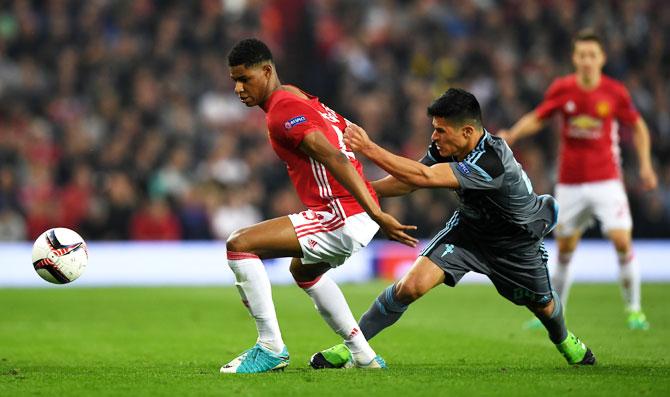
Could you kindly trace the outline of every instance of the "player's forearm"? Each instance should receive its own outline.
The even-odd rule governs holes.
[[[651,146],[649,132],[648,128],[644,120],[640,117],[634,126],[633,142],[637,153],[640,168],[652,168],[651,155]]]
[[[510,141],[511,143],[515,142],[520,139],[530,136],[537,133],[542,128],[544,124],[542,120],[538,118],[534,111],[525,115],[514,124],[509,131]]]
[[[346,155],[339,153],[323,160],[322,163],[335,179],[350,192],[372,219],[377,219],[382,212],[379,206],[372,196],[363,180],[351,163]]]
[[[372,186],[379,197],[392,197],[405,195],[412,192],[412,191],[416,190],[416,187],[402,182],[392,176],[387,176],[387,177],[371,182]]]
[[[431,168],[421,163],[392,153],[373,143],[364,149],[362,153],[376,164],[398,180],[403,183],[415,187],[426,187],[430,186],[430,182]]]
[[[306,154],[313,159],[324,165],[333,177],[343,186],[347,189],[369,215],[376,221],[383,213],[376,201],[368,190],[367,186],[346,155],[335,148],[325,137],[321,132],[316,131],[305,136],[300,145],[300,149]]]

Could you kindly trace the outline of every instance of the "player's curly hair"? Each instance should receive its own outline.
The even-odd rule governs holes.
[[[450,88],[433,102],[427,109],[428,116],[433,117],[441,117],[446,119],[451,122],[461,125],[467,122],[473,123],[480,128],[482,125],[482,118],[480,105],[474,95],[462,89],[456,88]]]
[[[272,54],[266,44],[259,40],[254,38],[249,38],[240,41],[232,48],[228,55],[228,63],[230,67],[241,65],[249,67],[265,62],[273,62]]]

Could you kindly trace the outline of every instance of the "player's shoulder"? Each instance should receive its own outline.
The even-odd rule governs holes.
[[[281,93],[281,96],[273,99],[272,106],[268,109],[267,116],[269,122],[273,125],[277,123],[281,124],[283,127],[287,122],[292,126],[296,123],[310,121],[319,121],[320,115],[318,111],[311,106],[309,102],[289,93]]]
[[[280,91],[272,95],[276,97],[274,97],[272,106],[269,110],[270,114],[276,113],[280,113],[287,110],[295,108],[310,108],[310,106],[305,100],[294,95],[288,92]]]
[[[568,75],[560,76],[555,78],[550,85],[548,91],[560,91],[569,90],[573,89],[577,87],[576,77],[573,73]]]
[[[510,150],[504,140],[485,131],[483,137],[473,151],[466,157],[465,161],[471,165],[475,166],[486,172],[492,178],[496,178],[504,173],[504,164],[503,159],[506,155],[506,151]]]
[[[604,88],[608,90],[614,91],[620,94],[627,94],[628,90],[624,84],[624,83],[616,79],[609,76],[603,74],[601,77],[601,83]]]
[[[552,81],[556,84],[564,86],[576,85],[576,75],[573,73],[557,77]]]

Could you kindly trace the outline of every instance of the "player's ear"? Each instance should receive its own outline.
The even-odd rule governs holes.
[[[465,137],[468,138],[473,134],[475,130],[473,126],[468,124],[466,124],[461,127],[461,130]]]
[[[271,77],[272,73],[273,67],[271,63],[267,63],[262,66],[262,70],[265,77],[269,79]]]

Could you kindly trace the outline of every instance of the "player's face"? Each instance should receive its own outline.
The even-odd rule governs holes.
[[[433,142],[435,142],[440,155],[444,157],[453,156],[459,157],[467,149],[469,141],[468,136],[463,129],[465,127],[456,126],[449,124],[446,119],[439,117],[433,117],[432,124],[434,129],[431,138]]]
[[[234,66],[230,68],[230,75],[235,84],[234,91],[240,99],[247,107],[251,107],[259,105],[265,101],[269,94],[269,85],[272,70],[270,64],[254,65],[248,68],[243,65]]]
[[[580,77],[590,79],[596,77],[601,71],[605,63],[606,58],[603,50],[599,43],[595,41],[577,41],[575,44],[572,57],[576,72]]]

